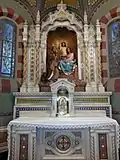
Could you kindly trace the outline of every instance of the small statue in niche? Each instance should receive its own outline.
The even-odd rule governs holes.
[[[70,47],[69,46],[66,50],[67,54],[68,55],[64,57],[64,58],[60,60],[59,65],[59,69],[62,70],[65,75],[67,75],[71,74],[74,70],[76,66],[76,60],[74,58],[74,53],[72,52]]]
[[[58,100],[57,111],[58,117],[63,116],[69,115],[67,114],[69,113],[68,104],[67,97],[63,96],[61,96]]]
[[[64,42],[62,42],[62,47],[60,47],[60,51],[58,48],[55,55],[55,56],[56,57],[51,60],[49,60],[50,66],[49,64],[51,73],[50,76],[49,75],[48,80],[53,80],[53,81],[58,79],[60,72],[59,74],[60,69],[65,75],[69,75],[73,73],[73,72],[76,67],[76,60],[74,58],[74,54],[71,49],[72,48],[68,47],[66,49],[66,43]],[[59,52],[60,54],[62,51],[62,55],[60,56]]]
[[[49,67],[50,73],[48,73],[49,77],[48,75],[48,80],[49,80],[53,79],[52,80],[56,79],[54,80],[58,79],[59,75],[59,73],[57,69],[58,63],[58,49],[54,43],[52,46],[52,48],[49,55],[48,63],[50,68]]]
[[[62,42],[60,45],[60,50],[62,53],[61,57],[62,56],[64,56],[62,57],[67,56],[67,50],[66,52],[67,47],[66,42]]]

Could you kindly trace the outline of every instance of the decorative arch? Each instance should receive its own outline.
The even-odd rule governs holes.
[[[1,8],[0,6],[0,17],[4,16],[9,18],[16,22],[18,25],[22,23],[24,23],[24,18],[21,16],[16,14],[13,8]]]
[[[57,5],[57,11],[54,13],[49,13],[48,17],[46,21],[42,23],[41,30],[41,50],[40,65],[42,62],[43,72],[46,72],[46,65],[47,49],[46,50],[47,42],[47,38],[49,31],[52,31],[59,27],[65,27],[69,30],[71,30],[75,32],[77,37],[77,50],[78,68],[78,75],[80,80],[81,78],[81,68],[82,64],[81,61],[81,57],[83,46],[83,26],[82,22],[78,21],[74,13],[69,13],[66,9],[66,4],[62,4],[62,3]],[[41,69],[40,67],[40,73],[41,71],[42,67]],[[40,74],[41,76],[41,73]]]
[[[18,88],[17,82],[18,84],[21,84],[22,80],[22,66],[23,62],[22,58],[23,60],[22,51],[22,31],[23,25],[22,25],[24,22],[24,18],[21,16],[15,13],[14,9],[10,8],[4,8],[0,7],[0,19],[7,19],[13,22],[17,25],[17,30],[16,34],[17,38],[16,45],[17,53],[15,59],[16,63],[15,66],[16,64],[15,75],[15,79],[7,78],[0,77],[0,84],[1,92],[5,92],[18,91],[19,86]],[[19,35],[19,39],[18,37]],[[17,78],[17,81],[16,80]]]
[[[102,60],[102,71],[103,83],[106,83],[109,77],[109,66],[108,51],[108,37],[107,28],[110,23],[115,19],[119,18],[120,14],[120,7],[115,7],[117,8],[112,8],[105,16],[101,17],[100,21],[101,25],[102,39],[101,47],[102,55],[101,54],[102,58],[101,56]]]

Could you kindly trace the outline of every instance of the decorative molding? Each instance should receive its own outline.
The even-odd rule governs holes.
[[[62,78],[58,79],[54,84],[53,82],[50,86],[51,88],[51,92],[56,93],[57,93],[57,92],[60,88],[64,89],[63,88],[67,89],[69,93],[73,93],[74,91],[75,84],[70,82],[66,79],[63,79]]]
[[[110,111],[110,107],[102,107],[104,106],[100,107],[96,106],[98,107],[92,107],[94,105],[91,105],[91,107],[86,106],[87,107],[82,106],[84,107],[75,107],[77,106],[74,107],[76,111],[77,110],[91,110],[89,111],[98,110],[105,110],[106,112],[106,116],[110,117],[111,116]]]
[[[50,106],[44,107],[30,107],[32,106],[28,107],[29,106],[25,107],[16,107],[15,119],[16,118],[20,117],[19,116],[20,111],[50,111],[51,110],[51,106],[49,107]]]
[[[64,125],[66,124],[62,125],[63,124],[57,125],[59,124],[55,125],[56,124],[51,125],[36,123],[34,124],[30,123],[32,124],[28,123],[30,124],[24,122],[24,123],[21,121],[18,122],[20,123],[15,123],[15,121],[11,121],[10,124],[11,125],[13,125],[15,129],[20,128],[27,129],[28,127],[28,129],[32,128],[36,129],[36,127],[48,129],[79,129],[83,128],[84,130],[84,128],[99,129],[99,128],[104,129],[109,126],[110,127],[115,127],[117,122],[113,122],[109,123],[108,122],[100,124],[98,123],[94,124],[90,123],[92,124],[82,124],[84,125],[76,124],[71,125],[73,124],[68,125],[70,124],[68,124]]]
[[[74,95],[77,96],[77,95],[80,96],[81,95],[82,97],[82,95],[86,97],[87,96],[92,96],[90,97],[94,96],[98,98],[98,96],[108,96],[112,95],[112,92],[75,92]]]
[[[19,105],[24,105],[29,104],[34,105],[39,104],[42,103],[40,104],[45,104],[45,103],[49,105],[49,103],[50,105],[52,100],[51,99],[47,99],[47,97],[45,98],[17,98],[16,100],[16,104]]]
[[[81,97],[74,97],[74,102],[83,103],[95,103],[100,104],[98,103],[103,104],[108,104],[108,97],[96,97],[98,98],[94,97],[83,97],[85,98]]]
[[[13,92],[13,95],[17,97],[32,97],[30,96],[34,97],[39,96],[37,97],[43,96],[41,97],[48,96],[46,97],[51,96],[52,96],[51,92]]]

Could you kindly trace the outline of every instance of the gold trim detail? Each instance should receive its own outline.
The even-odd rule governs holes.
[[[102,97],[104,98],[74,98],[74,104],[75,102],[86,103],[108,103],[108,98]]]

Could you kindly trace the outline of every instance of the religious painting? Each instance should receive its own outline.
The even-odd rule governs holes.
[[[74,70],[77,65],[77,42],[76,33],[73,31],[66,29],[68,28],[62,27],[63,28],[58,27],[57,29],[48,33],[47,46],[47,68],[48,80],[53,79],[58,79],[58,78],[60,75],[61,74],[69,75],[73,73]]]
[[[116,77],[120,77],[120,20],[116,20],[111,23],[110,24],[108,27],[108,51],[109,53],[108,52],[109,62],[109,69],[110,77],[112,78]]]

